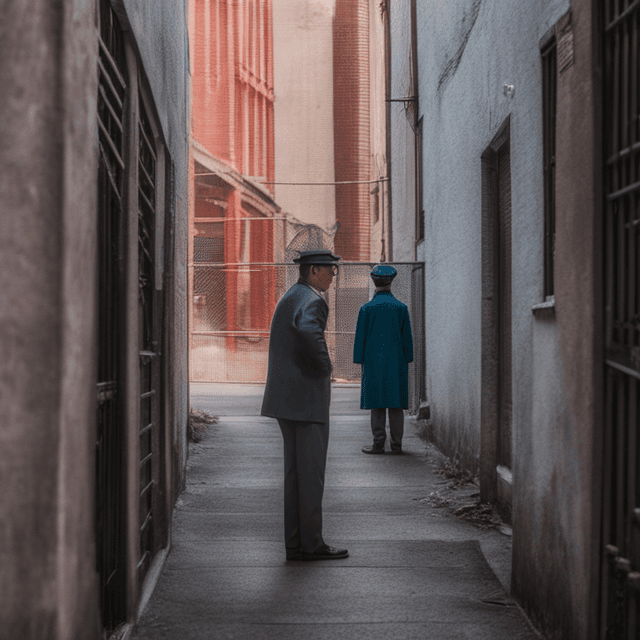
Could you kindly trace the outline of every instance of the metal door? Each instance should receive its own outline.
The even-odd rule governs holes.
[[[99,137],[98,209],[98,373],[97,396],[96,501],[97,562],[100,585],[102,619],[104,628],[111,632],[125,618],[124,583],[124,499],[123,456],[124,436],[120,399],[122,394],[119,364],[122,346],[121,336],[123,288],[122,279],[122,236],[124,167],[123,152],[123,113],[126,91],[126,73],[122,35],[117,19],[106,2],[100,2],[100,15],[98,119]]]
[[[499,364],[499,414],[498,437],[498,464],[511,468],[512,406],[512,302],[511,287],[512,283],[511,246],[511,201],[510,146],[508,136],[496,154],[497,198],[498,208],[497,212],[498,248],[497,282],[499,294],[498,298]]]
[[[604,231],[605,367],[605,425],[603,512],[603,569],[600,637],[609,640],[636,640],[640,633],[640,464],[639,412],[640,358],[640,88],[639,82],[640,0],[604,0],[600,5],[603,19],[604,75]]]
[[[138,568],[140,584],[144,578],[156,551],[162,546],[160,520],[162,515],[159,495],[162,485],[160,481],[160,449],[161,387],[160,350],[162,330],[162,307],[161,288],[156,285],[155,253],[156,179],[157,150],[152,129],[142,96],[139,96],[138,147],[138,251],[139,307],[140,415],[139,434],[140,439],[139,550]]]

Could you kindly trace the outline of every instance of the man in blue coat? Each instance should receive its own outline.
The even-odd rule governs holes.
[[[283,437],[285,476],[285,543],[287,560],[321,560],[347,558],[349,551],[328,546],[324,541],[322,533],[322,504],[329,433],[329,416],[332,366],[324,334],[327,322],[329,309],[322,295],[330,286],[337,271],[339,258],[329,250],[300,251],[300,257],[293,260],[300,265],[300,279],[284,295],[276,306],[270,329],[268,370],[261,415],[277,418]]]
[[[362,306],[359,312],[355,337],[353,362],[362,364],[361,393],[361,409],[371,409],[371,427],[373,435],[373,445],[363,447],[362,452],[369,454],[381,454],[385,453],[386,429],[386,415],[388,410],[391,452],[401,454],[404,420],[403,410],[408,408],[408,363],[413,362],[413,341],[408,307],[391,294],[391,284],[397,273],[396,269],[388,265],[378,265],[370,272],[376,291],[371,301]]]

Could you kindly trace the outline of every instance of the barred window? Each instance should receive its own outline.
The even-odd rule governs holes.
[[[420,242],[424,239],[425,231],[425,217],[423,193],[424,186],[423,183],[423,117],[420,118],[417,124],[416,137],[416,190],[417,209],[416,228],[416,242]]]
[[[541,52],[542,57],[543,103],[543,164],[544,186],[544,293],[545,297],[554,295],[555,222],[555,164],[556,142],[556,111],[557,77],[556,38],[554,37],[544,47]]]

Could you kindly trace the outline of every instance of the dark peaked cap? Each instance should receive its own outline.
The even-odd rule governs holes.
[[[371,277],[375,280],[386,280],[391,281],[397,274],[397,270],[393,267],[389,265],[377,265],[370,273]]]
[[[299,251],[299,257],[293,259],[293,262],[300,264],[321,265],[334,264],[340,260],[340,256],[335,255],[329,249],[318,249],[314,250]]]

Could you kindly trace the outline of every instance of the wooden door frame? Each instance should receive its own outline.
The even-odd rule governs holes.
[[[481,440],[480,463],[480,487],[481,499],[486,502],[503,503],[506,518],[510,518],[511,484],[498,475],[500,423],[500,308],[499,251],[500,245],[498,217],[499,209],[494,197],[498,198],[497,185],[493,186],[492,181],[497,180],[497,155],[505,146],[510,144],[510,116],[508,116],[481,156],[482,178],[482,259],[481,352]]]

